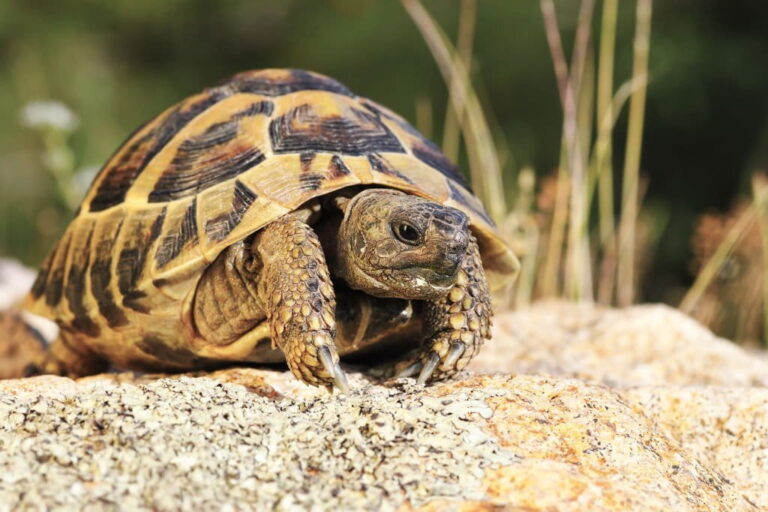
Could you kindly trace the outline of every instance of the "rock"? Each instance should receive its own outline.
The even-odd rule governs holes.
[[[714,469],[727,481],[735,487],[746,502],[752,504],[758,510],[768,510],[768,390],[760,388],[714,387],[666,387],[632,388],[621,391],[626,400],[647,416],[679,443],[683,450],[706,466]]]
[[[601,511],[629,510],[740,511],[768,510],[768,389],[762,387],[766,362],[718,339],[682,315],[663,307],[637,307],[623,311],[558,304],[497,316],[496,338],[475,366],[504,372],[495,374],[464,373],[456,379],[423,388],[406,379],[383,385],[352,373],[353,392],[346,396],[303,385],[286,372],[241,368],[176,376],[108,374],[77,380],[48,376],[0,382],[0,508],[255,509],[316,510],[460,510]]]
[[[717,337],[694,320],[675,309],[662,305],[643,305],[620,309],[553,301],[537,304],[530,308],[497,316],[494,320],[494,337],[473,361],[469,369],[477,371],[496,371],[569,377],[616,386],[691,385],[768,386],[768,360],[764,353],[752,354],[729,341]]]

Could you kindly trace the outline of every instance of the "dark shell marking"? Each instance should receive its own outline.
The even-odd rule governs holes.
[[[363,106],[371,112],[378,118],[384,118],[394,123],[412,136],[414,140],[411,149],[414,156],[424,163],[437,170],[450,179],[458,183],[471,192],[472,190],[465,178],[459,171],[457,166],[452,163],[433,142],[426,138],[420,133],[410,124],[402,118],[396,115],[391,113],[367,100],[362,101]]]
[[[271,111],[273,107],[265,107],[266,102],[260,102],[244,110],[236,113],[227,121],[213,124],[204,132],[182,142],[178,148],[169,168],[160,176],[153,191],[149,195],[149,202],[166,202],[197,194],[210,187],[231,179],[261,163],[266,158],[259,148],[246,145],[242,140],[231,144],[238,136],[239,122],[244,118]]]
[[[271,122],[269,131],[274,153],[288,153],[314,151],[323,151],[354,155],[363,155],[373,152],[405,152],[400,142],[394,134],[374,116],[359,109],[350,108],[346,117],[338,116],[319,116],[312,106],[307,104],[299,106]]]
[[[177,257],[186,245],[193,246],[198,244],[197,210],[197,198],[193,198],[193,200],[185,212],[180,228],[176,231],[172,231],[161,240],[159,247],[155,255],[156,264],[158,269],[162,269],[166,264]]]
[[[183,104],[172,111],[163,122],[158,124],[129,148],[121,157],[117,166],[111,168],[105,167],[100,174],[104,174],[104,178],[90,204],[89,211],[101,211],[121,203],[124,199],[127,192],[137,177],[144,169],[151,160],[170,140],[176,134],[193,119],[225,97],[221,91],[212,90],[207,96],[188,105]]]
[[[458,183],[463,187],[471,192],[472,190],[463,176],[458,169],[440,150],[437,146],[430,141],[420,136],[420,141],[413,143],[412,152],[414,156],[424,163],[437,170],[454,182]]]
[[[113,239],[107,239],[97,242],[95,249],[95,257],[91,267],[91,290],[96,300],[101,315],[106,319],[109,326],[113,328],[120,327],[128,324],[128,320],[125,314],[116,301],[110,285],[113,277],[111,269],[113,258],[112,254],[113,244]],[[122,218],[115,231],[114,239],[118,238],[123,225]]]
[[[73,313],[74,317],[71,323],[72,329],[92,337],[97,337],[100,333],[100,327],[90,318],[88,310],[84,302],[86,294],[86,275],[88,271],[90,260],[90,251],[85,251],[84,259],[77,258],[78,261],[70,263],[65,290],[65,294],[70,311]],[[84,246],[89,248],[93,233],[93,226],[88,233]]]
[[[352,174],[349,169],[338,155],[334,155],[331,160],[329,167],[329,178],[334,179],[344,176]]]
[[[136,178],[143,169],[143,162],[153,146],[153,138],[155,134],[154,129],[141,137],[130,145],[121,155],[118,161],[110,168],[105,167],[100,174],[105,175],[90,203],[89,210],[93,212],[105,210],[122,202],[128,190],[134,182]]]
[[[413,181],[407,176],[398,171],[385,160],[381,155],[373,154],[369,154],[367,158],[368,158],[372,170],[386,175],[396,177],[408,183],[413,183]]]
[[[287,76],[276,77],[254,74],[247,72],[236,75],[218,85],[225,87],[235,92],[260,94],[266,96],[279,96],[303,90],[315,90],[326,91],[350,97],[356,96],[340,83],[330,78],[300,70],[287,70]]]
[[[258,195],[251,190],[240,181],[236,179],[229,213],[213,218],[206,223],[205,229],[207,237],[213,241],[219,241],[224,239],[241,221],[243,216],[253,202],[257,199]]]
[[[59,243],[55,251],[51,256],[49,264],[53,270],[48,277],[47,284],[45,288],[45,295],[46,303],[51,307],[57,306],[61,300],[63,294],[64,278],[64,273],[71,243],[71,235],[66,235]]]
[[[148,234],[146,233],[144,225],[137,223],[133,234],[131,246],[126,246],[121,250],[117,265],[118,287],[123,298],[122,302],[125,307],[144,313],[149,313],[149,308],[141,301],[148,295],[137,287],[139,280],[146,268],[145,261],[152,243],[159,237],[166,215],[165,206],[152,224]]]

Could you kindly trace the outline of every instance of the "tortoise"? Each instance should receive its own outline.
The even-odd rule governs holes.
[[[242,72],[173,106],[135,131],[99,171],[67,229],[43,264],[26,302],[29,311],[54,319],[61,331],[33,368],[34,372],[80,376],[102,371],[108,363],[121,368],[187,370],[229,362],[269,363],[284,359],[294,376],[308,384],[349,389],[338,356],[360,353],[375,345],[405,349],[394,369],[402,376],[417,376],[420,383],[449,377],[466,366],[490,334],[491,306],[484,270],[513,275],[519,264],[457,168],[429,141],[398,115],[328,77],[308,71],[271,69]]]

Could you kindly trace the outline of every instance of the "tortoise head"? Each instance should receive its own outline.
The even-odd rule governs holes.
[[[466,254],[470,235],[468,217],[461,211],[419,197],[388,189],[368,189],[341,203],[344,214],[338,233],[336,251],[332,258],[337,276],[345,280],[351,287],[374,296],[420,300],[433,300],[446,294],[456,281],[458,270]]]

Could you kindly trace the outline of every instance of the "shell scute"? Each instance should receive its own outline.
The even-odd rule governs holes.
[[[406,152],[399,139],[383,124],[374,116],[358,108],[354,108],[345,102],[332,102],[326,97],[315,95],[321,101],[300,105],[273,120],[270,125],[270,137],[274,153],[316,152],[323,151],[354,155],[363,155],[375,152]]]
[[[91,295],[87,293],[87,280],[89,272],[91,251],[86,250],[82,257],[72,258],[69,265],[64,293],[69,311],[73,315],[68,327],[76,331],[91,337],[98,337],[101,331],[98,324],[90,316],[91,307],[90,302]],[[92,224],[90,229],[84,230],[79,234],[86,233],[84,240],[76,242],[76,246],[90,248],[94,228]]]
[[[205,229],[207,238],[213,242],[219,242],[227,237],[228,234],[239,225],[244,215],[258,197],[258,195],[246,186],[239,180],[235,180],[235,183],[229,207],[226,213],[210,219],[206,222]]]
[[[119,150],[100,172],[91,188],[94,192],[89,201],[89,212],[102,211],[122,203],[129,189],[151,161],[181,129],[203,112],[221,100],[226,95],[221,91],[213,89],[192,97],[166,112],[140,130],[127,145],[123,151]]]
[[[258,94],[266,96],[279,96],[299,91],[317,90],[331,92],[345,96],[354,97],[353,93],[342,84],[328,77],[316,73],[294,69],[273,69],[260,71],[248,71],[240,73],[220,83],[221,87],[226,87],[236,92]]]
[[[177,140],[162,151],[153,167],[159,171],[149,174],[144,182],[138,184],[151,189],[148,193],[148,202],[167,202],[195,195],[208,188],[232,179],[265,161],[265,143],[260,136],[253,137],[266,128],[266,114],[272,111],[272,103],[239,96],[229,98],[219,106],[178,134]],[[135,192],[143,191],[139,185]]]
[[[197,220],[197,199],[195,196],[190,203],[186,205],[181,215],[172,216],[169,220],[169,228],[165,234],[160,238],[157,249],[154,256],[156,268],[160,270],[170,262],[176,259],[183,250],[197,245],[199,240]]]
[[[145,288],[150,274],[146,261],[151,261],[149,257],[154,243],[160,237],[167,212],[167,207],[163,207],[159,212],[153,209],[148,209],[143,212],[134,214],[136,218],[129,229],[123,229],[120,237],[121,245],[117,259],[116,268],[117,286],[122,298],[122,305],[141,313],[149,313],[151,300]]]
[[[471,188],[464,177],[459,171],[457,166],[451,162],[433,142],[426,138],[402,117],[383,106],[375,103],[370,100],[361,100],[363,106],[379,118],[385,124],[391,124],[395,127],[399,128],[400,136],[406,143],[414,157],[436,170],[448,178],[458,183],[471,192]]]

